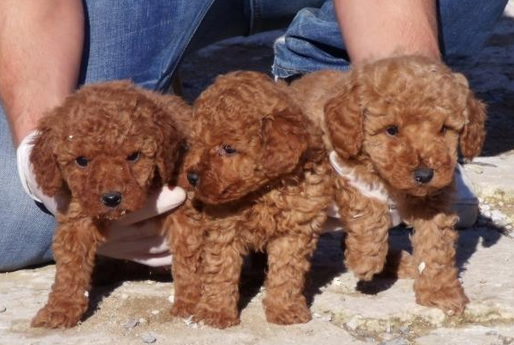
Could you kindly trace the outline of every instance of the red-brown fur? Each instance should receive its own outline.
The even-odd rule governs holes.
[[[190,107],[174,96],[162,96],[135,87],[132,83],[123,81],[103,83],[84,87],[66,99],[63,104],[50,112],[42,119],[38,126],[39,134],[34,143],[31,159],[38,184],[47,196],[59,195],[68,202],[60,207],[56,216],[58,223],[52,246],[57,269],[55,280],[47,303],[32,320],[32,327],[70,327],[76,325],[88,307],[88,294],[96,250],[105,239],[105,230],[111,221],[142,206],[150,190],[169,182],[173,175],[182,136],[180,126],[190,114]],[[106,207],[101,201],[101,194],[118,190],[122,195],[122,202],[115,208]],[[79,167],[74,160],[78,157],[86,157],[90,161],[86,167]],[[129,162],[127,157],[135,152],[140,152],[139,159]]]
[[[391,58],[356,67],[349,72],[321,71],[308,75],[291,85],[291,90],[309,117],[324,128],[326,145],[329,150],[335,150],[341,163],[352,170],[365,184],[384,186],[390,196],[396,203],[403,220],[414,227],[413,244],[413,258],[402,254],[399,275],[415,277],[414,287],[418,304],[440,308],[450,314],[461,314],[468,300],[459,281],[455,260],[455,242],[458,236],[454,228],[457,218],[449,209],[454,186],[453,178],[457,160],[459,141],[462,154],[469,159],[479,154],[484,140],[485,107],[472,93],[464,76],[450,71],[447,66],[422,57],[411,56]],[[388,250],[388,231],[390,224],[387,203],[363,195],[342,176],[335,179],[335,197],[346,232],[346,265],[361,279],[368,280],[383,270]],[[417,183],[413,175],[415,169],[422,167],[433,169],[434,177],[428,184]],[[393,125],[397,126],[399,134],[389,135],[386,129]]]
[[[272,323],[285,324],[307,322],[311,317],[303,292],[306,273],[326,216],[325,211],[331,200],[330,168],[327,161],[320,130],[315,128],[287,96],[285,85],[275,83],[265,75],[255,72],[234,72],[216,79],[215,83],[202,93],[194,105],[189,151],[185,158],[184,173],[195,173],[200,178],[193,191],[195,199],[175,213],[172,222],[173,271],[176,293],[172,314],[184,317],[194,313],[194,319],[215,327],[222,328],[238,324],[239,281],[244,256],[251,250],[264,251],[268,254],[268,266],[264,304],[267,320]],[[223,149],[228,144],[237,151],[232,154]]]

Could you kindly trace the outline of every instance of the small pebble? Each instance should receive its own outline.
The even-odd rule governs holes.
[[[0,306],[0,313],[2,313],[6,312],[7,308],[4,306]]]
[[[170,295],[168,298],[168,301],[173,304],[174,302],[174,295]]]
[[[311,315],[315,318],[321,318],[321,315],[318,313],[314,313]]]
[[[194,323],[192,320],[193,316],[191,316],[185,319],[183,319],[183,322],[188,326],[189,326]]]
[[[405,325],[407,326],[403,326],[398,330],[402,333],[405,334],[409,332],[409,326]]]
[[[331,322],[332,320],[332,316],[330,315],[326,315],[322,317],[321,320],[327,322]]]
[[[133,329],[140,324],[139,320],[135,319],[131,319],[124,324],[124,328],[129,331]]]
[[[347,324],[347,327],[351,329],[351,330],[355,330],[357,329],[359,325],[358,323],[358,319],[357,317],[353,317]]]
[[[138,320],[140,324],[146,323],[148,321],[144,318],[139,318],[139,320]]]
[[[155,336],[151,333],[147,333],[142,336],[142,338],[143,342],[148,344],[155,343],[157,340]]]
[[[400,337],[391,340],[385,341],[380,343],[380,345],[407,345],[410,343],[405,339]]]
[[[160,311],[158,310],[153,310],[152,309],[151,314],[156,315],[160,313]]]
[[[484,204],[480,206],[480,209],[483,211],[487,211],[491,209],[490,205]]]
[[[385,341],[390,340],[394,338],[394,335],[389,333],[384,334],[382,335],[382,339]]]
[[[496,221],[501,221],[505,219],[505,215],[500,211],[496,210],[493,210],[491,213],[491,217],[493,221],[498,222]]]
[[[129,296],[127,296],[129,295],[124,293],[120,295],[120,298],[124,299],[128,299]]]

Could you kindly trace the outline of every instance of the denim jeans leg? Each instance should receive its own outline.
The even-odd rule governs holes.
[[[55,221],[52,216],[43,212],[30,197],[25,194],[21,185],[17,172],[15,151],[9,131],[9,127],[2,107],[0,106],[0,214],[0,271],[8,271],[31,265],[49,261],[52,259],[51,250],[51,242],[53,231],[55,227]]]
[[[320,9],[312,8],[303,9],[298,13],[284,35],[275,42],[275,58],[272,70],[274,75],[280,78],[286,78],[298,74],[302,74],[322,69],[332,69],[345,70],[349,68],[349,59],[336,18],[332,0],[327,0]],[[437,2],[440,43],[441,50],[445,59],[450,59],[454,57],[470,56],[477,53],[484,43],[507,4],[507,0],[491,0],[486,2],[479,0],[442,0]]]

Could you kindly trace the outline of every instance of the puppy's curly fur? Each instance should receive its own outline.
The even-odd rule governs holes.
[[[186,155],[184,169],[194,190],[194,200],[174,215],[172,242],[174,255],[173,270],[176,292],[172,313],[183,317],[194,313],[194,319],[215,327],[222,328],[238,324],[239,281],[244,256],[251,250],[264,251],[268,254],[268,267],[266,283],[267,294],[263,302],[267,319],[271,323],[284,324],[307,322],[311,317],[303,292],[306,273],[310,266],[310,258],[314,251],[326,217],[325,210],[330,204],[332,191],[329,167],[320,131],[315,128],[287,96],[285,85],[275,83],[265,75],[255,72],[235,72],[217,78],[214,84],[202,93],[194,105],[189,151]],[[203,206],[195,212],[192,204],[199,202]]]
[[[75,326],[88,307],[88,293],[97,248],[105,239],[105,231],[110,222],[142,206],[150,190],[170,181],[175,172],[175,164],[182,136],[180,125],[190,113],[190,107],[174,96],[162,96],[137,88],[131,82],[121,81],[86,86],[67,98],[62,105],[54,109],[42,119],[38,127],[39,132],[30,158],[37,181],[43,192],[50,196],[60,195],[67,202],[60,207],[56,216],[58,223],[52,246],[57,269],[55,280],[47,304],[36,314],[31,326],[53,328]],[[108,197],[118,192],[116,206]]]
[[[414,277],[417,302],[423,305],[437,307],[450,314],[462,312],[468,300],[458,279],[454,247],[457,236],[454,226],[458,218],[449,210],[454,187],[453,177],[457,161],[459,141],[463,156],[470,159],[479,154],[484,140],[485,107],[472,93],[464,76],[450,71],[446,66],[423,57],[405,56],[386,59],[353,68],[350,72],[322,71],[310,74],[292,84],[291,90],[308,116],[324,127],[326,148],[336,151],[340,163],[360,182],[376,190],[385,191],[396,204],[403,220],[414,227],[413,244],[413,257],[403,254],[399,275]],[[388,203],[362,194],[346,177],[337,177],[335,183],[336,199],[347,234],[345,255],[347,266],[361,279],[368,280],[383,270],[388,250],[388,232],[390,220]]]

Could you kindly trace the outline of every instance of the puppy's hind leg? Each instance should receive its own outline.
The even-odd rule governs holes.
[[[76,222],[60,224],[57,229],[53,243],[53,252],[57,270],[54,283],[47,303],[37,314],[33,319],[31,325],[33,327],[59,328],[75,326],[88,308],[88,296],[97,247],[101,239],[96,226],[87,218]]]

